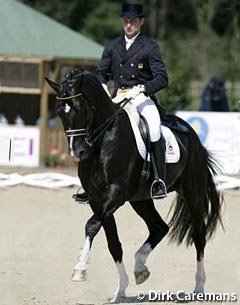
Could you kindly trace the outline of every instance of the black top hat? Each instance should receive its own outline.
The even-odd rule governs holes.
[[[122,4],[122,12],[119,17],[126,18],[143,17],[147,14],[143,13],[143,5],[141,4],[132,4],[124,3],[126,4]]]

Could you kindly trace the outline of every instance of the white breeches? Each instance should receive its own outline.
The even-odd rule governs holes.
[[[133,104],[136,105],[137,110],[140,114],[144,116],[148,124],[150,133],[150,138],[151,142],[155,142],[159,140],[161,135],[161,128],[160,130],[161,123],[160,116],[157,108],[153,100],[143,94],[138,95],[133,101]]]
[[[155,142],[159,140],[161,135],[161,131],[160,126],[161,128],[161,122],[159,112],[153,100],[152,100],[147,96],[142,93],[135,97],[137,98],[131,99],[132,104],[136,107],[137,111],[142,115],[143,115],[147,122],[149,127],[150,137],[151,142]],[[122,94],[118,94],[113,100],[114,102],[118,102],[122,100],[125,96]]]

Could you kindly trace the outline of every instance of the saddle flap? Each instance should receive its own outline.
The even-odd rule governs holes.
[[[161,127],[162,133],[165,139],[166,145],[166,163],[176,163],[179,161],[180,157],[180,149],[177,141],[172,131],[167,127],[162,125]],[[141,134],[138,122],[136,122],[133,116],[127,111],[126,111],[130,120],[133,132],[135,136],[137,146],[139,153],[144,160],[146,156],[146,143],[148,146],[148,138],[145,143],[145,137],[144,135],[144,139]],[[141,129],[144,134],[145,134],[144,129],[145,131],[147,127],[143,128],[143,121],[141,124]]]

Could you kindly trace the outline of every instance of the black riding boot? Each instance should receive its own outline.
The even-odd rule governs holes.
[[[151,198],[156,199],[163,198],[167,196],[167,192],[165,182],[164,183],[165,177],[166,166],[165,161],[165,140],[161,134],[161,137],[159,141],[151,143],[152,156],[153,160],[152,159],[153,165],[153,171],[155,180],[153,182],[151,186]]]
[[[72,197],[76,202],[81,203],[88,203],[88,197],[86,193],[87,192],[82,192],[84,193],[77,193],[72,196]]]

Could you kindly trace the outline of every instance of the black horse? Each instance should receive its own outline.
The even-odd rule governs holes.
[[[80,281],[85,279],[88,260],[93,239],[103,225],[107,240],[109,250],[116,264],[119,274],[119,281],[114,300],[125,297],[125,291],[128,285],[128,279],[122,259],[123,253],[113,213],[128,200],[137,214],[145,221],[149,231],[149,236],[135,254],[135,263],[134,272],[137,285],[144,282],[150,275],[145,263],[150,253],[168,232],[171,226],[171,238],[179,244],[185,239],[188,245],[194,243],[197,254],[197,264],[195,292],[203,292],[206,278],[204,268],[204,250],[206,242],[212,235],[221,219],[221,212],[222,196],[217,192],[213,177],[216,171],[215,163],[201,143],[197,135],[190,126],[179,118],[175,117],[189,131],[184,133],[177,131],[173,131],[180,147],[180,160],[174,164],[167,164],[166,184],[168,192],[176,191],[177,197],[172,217],[168,226],[163,220],[155,208],[150,195],[148,183],[143,184],[140,179],[144,161],[138,151],[129,118],[125,110],[111,101],[98,81],[93,75],[82,70],[77,70],[69,73],[60,85],[47,79],[48,84],[57,92],[57,111],[60,117],[69,140],[69,145],[80,159],[78,172],[82,185],[88,196],[93,215],[87,222],[85,228],[86,238],[82,253],[74,269],[73,280]]]

